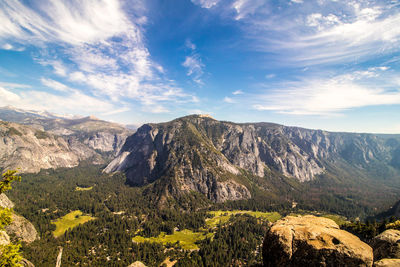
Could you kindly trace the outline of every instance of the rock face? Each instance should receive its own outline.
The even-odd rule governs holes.
[[[374,262],[374,267],[396,267],[400,266],[400,259],[381,259],[381,260]]]
[[[400,230],[389,229],[374,238],[371,243],[371,245],[374,251],[374,260],[378,260],[386,258],[396,258],[400,259]]]
[[[132,185],[144,185],[155,181],[162,177],[173,179],[174,191],[185,192],[196,191],[201,193],[211,200],[218,202],[229,200],[246,199],[251,197],[250,190],[235,179],[240,173],[239,169],[225,157],[203,133],[191,121],[177,120],[171,124],[149,125],[144,125],[133,135],[127,139],[118,157],[109,164],[105,170],[107,172],[126,171],[128,182]]]
[[[12,220],[11,224],[6,226],[5,230],[8,235],[13,235],[19,240],[25,242],[30,243],[38,239],[39,239],[38,233],[32,223],[27,220],[23,217],[14,213],[12,215]],[[14,204],[4,193],[0,195],[0,208],[10,208],[14,207]]]
[[[19,168],[20,172],[37,172],[41,169],[64,167],[73,167],[78,165],[80,161],[86,159],[100,157],[95,151],[88,149],[78,149],[70,145],[66,140],[61,137],[55,136],[45,132],[37,130],[33,128],[14,123],[4,122],[0,122],[0,167],[7,169],[15,169]],[[78,154],[76,150],[80,150]]]
[[[12,214],[12,220],[13,220],[11,224],[5,227],[6,232],[9,234],[13,234],[20,240],[27,243],[30,243],[40,238],[39,237],[35,227],[32,225],[33,224],[23,217],[16,214]]]
[[[19,263],[24,267],[35,267],[34,264],[26,259],[22,259]]]
[[[8,245],[10,242],[10,238],[8,234],[4,231],[0,231],[0,245]]]
[[[1,194],[0,195],[0,207],[5,208],[12,208],[14,207],[14,203],[3,193]]]
[[[308,215],[300,217],[288,216],[276,222],[270,229],[266,235],[263,245],[263,256],[264,266],[345,266],[372,266],[373,260],[373,255],[372,248],[363,242],[357,237],[345,231],[339,229],[338,225],[330,219]]]
[[[373,162],[384,162],[389,165],[391,158],[391,153],[394,147],[386,144],[386,140],[374,135],[362,134],[333,133],[317,130],[311,130],[268,123],[240,124],[220,121],[199,115],[193,115],[174,120],[168,123],[152,124],[146,124],[139,128],[136,133],[128,138],[117,157],[106,167],[105,172],[122,171],[126,173],[128,182],[132,185],[141,186],[166,177],[173,177],[181,189],[198,191],[215,201],[221,201],[225,199],[238,199],[250,197],[249,191],[242,187],[241,180],[233,178],[242,175],[242,170],[263,178],[266,173],[276,172],[301,182],[313,180],[317,175],[326,172],[326,162],[340,161],[354,166],[359,169],[364,167]],[[224,186],[229,194],[223,198],[217,189],[221,187],[220,181],[232,181]]]
[[[146,265],[145,265],[141,262],[139,261],[137,261],[133,263],[128,266],[129,267],[146,267]]]
[[[53,135],[61,136],[69,142],[73,142],[77,140],[91,150],[95,150],[101,153],[107,153],[113,155],[117,154],[128,136],[135,132],[119,124],[100,120],[92,116],[86,117],[67,117],[49,113],[47,112],[41,112],[17,109],[9,106],[7,107],[0,107],[0,120],[12,122],[29,126],[41,131],[44,131]]]

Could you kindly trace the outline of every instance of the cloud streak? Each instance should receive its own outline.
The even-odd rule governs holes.
[[[202,62],[200,54],[196,51],[196,45],[192,43],[188,38],[185,43],[186,48],[187,48],[191,50],[191,54],[188,56],[186,56],[184,62],[182,62],[182,66],[186,68],[187,70],[187,76],[191,77],[193,81],[199,85],[204,85],[202,78],[204,71],[205,66]]]
[[[378,68],[371,68],[365,71],[356,71],[352,73],[335,76],[329,79],[324,79],[316,78],[303,80],[296,82],[282,84],[279,89],[269,90],[264,94],[258,95],[254,97],[254,102],[259,102],[253,105],[254,109],[262,111],[271,111],[288,114],[297,115],[337,115],[351,109],[370,106],[387,105],[400,105],[400,95],[399,84],[390,84],[381,82],[391,77],[382,73],[387,69],[383,66]]]
[[[47,79],[42,79],[43,84],[59,92],[59,94],[54,94],[44,91],[34,90],[23,84],[4,84],[0,85],[0,106],[11,105],[22,109],[41,110],[49,110],[61,114],[69,113],[74,114],[82,114],[105,113],[112,111],[118,110],[117,106],[113,103],[90,96],[56,81]]]
[[[194,97],[186,93],[165,75],[163,67],[153,61],[145,42],[143,26],[147,19],[145,15],[145,4],[141,1],[136,1],[134,6],[125,6],[118,0],[96,1],[92,0],[84,1],[40,1],[34,6],[29,6],[22,2],[5,0],[0,3],[0,37],[0,45],[23,45],[27,43],[40,49],[40,53],[35,57],[36,61],[44,66],[50,66],[54,73],[66,81],[75,83],[78,88],[88,88],[93,96],[100,101],[110,101],[116,103],[125,99],[131,99],[146,105],[161,102],[189,101]],[[198,79],[199,71],[197,67],[192,65],[192,74]],[[63,91],[62,86],[56,86],[53,80],[52,89]],[[42,82],[47,83],[51,82],[46,78],[42,78]],[[74,94],[78,96],[79,90],[75,88]],[[125,13],[129,8],[129,17]]]

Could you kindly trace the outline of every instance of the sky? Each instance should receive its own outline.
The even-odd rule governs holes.
[[[58,114],[87,115],[121,123],[138,125],[149,122],[160,122],[191,114],[208,114],[216,119],[238,122],[273,122],[286,125],[334,131],[384,133],[400,133],[400,1],[285,0],[133,0],[129,1],[107,0],[38,0],[34,1],[0,0],[0,107],[9,105],[29,110],[44,110]]]

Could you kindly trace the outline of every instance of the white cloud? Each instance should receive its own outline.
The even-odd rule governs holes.
[[[321,15],[323,14],[317,13],[313,13],[308,16],[306,20],[308,26],[317,27],[319,31],[320,30],[324,29],[333,25],[337,25],[342,23],[341,22],[339,18],[335,15],[334,14],[330,14],[326,16]]]
[[[2,104],[2,106],[9,105],[14,105],[20,101],[20,97],[16,94],[8,90],[3,87],[0,86],[0,100]]]
[[[291,0],[291,2],[299,4],[303,3],[303,0]]]
[[[187,75],[191,77],[192,77],[193,81],[194,81],[202,86],[203,82],[201,78],[204,72],[203,69],[204,69],[204,65],[201,61],[200,57],[198,54],[194,54],[190,56],[186,56],[185,61],[181,65],[187,68]]]
[[[276,78],[276,74],[272,74],[274,73],[270,74],[267,74],[265,77],[265,78],[270,79],[274,78],[275,76]]]
[[[190,0],[195,4],[201,6],[203,8],[211,8],[217,5],[221,0]]]
[[[0,3],[0,23],[4,26],[0,28],[0,38],[14,38],[15,42],[23,42],[28,40],[32,43],[42,43],[50,41],[60,41],[74,45],[86,43],[96,43],[107,39],[113,36],[135,29],[123,12],[119,1],[113,0],[106,1],[104,0],[97,1],[93,0],[81,1],[74,0],[70,1],[42,1],[36,6],[31,8],[18,1],[13,1],[5,0]]]
[[[240,20],[246,17],[255,13],[261,6],[265,5],[265,1],[263,0],[235,0],[232,5],[237,14],[235,18],[236,20]]]
[[[8,50],[12,50],[14,48],[11,44],[7,43],[3,45],[2,48],[3,49]]]
[[[24,49],[23,47],[15,47],[12,45],[8,43],[6,43],[0,47],[2,48],[0,49],[9,50],[16,51],[20,52],[25,50]]]
[[[363,1],[330,1],[315,0],[305,1],[300,5],[291,3],[301,1],[295,0],[285,4],[274,5],[267,1],[261,0],[234,0],[231,5],[218,5],[224,18],[231,16],[231,18],[240,21],[239,25],[247,38],[244,38],[241,44],[245,47],[261,52],[269,53],[268,59],[282,65],[297,66],[301,64],[301,66],[358,62],[392,53],[400,50],[400,17],[399,6],[395,2]]]
[[[28,87],[24,85],[16,85],[8,84],[8,87],[0,86],[0,106],[11,105],[22,109],[41,110],[46,110],[61,114],[69,113],[74,114],[88,114],[108,112],[108,111],[117,109],[113,103],[90,96],[76,90],[72,89],[67,92],[63,91],[61,95],[57,95],[42,91],[27,90],[21,91],[15,89]],[[66,86],[51,80],[42,80],[49,85],[54,84],[58,87]]]
[[[42,84],[57,91],[65,92],[70,91],[72,90],[67,86],[57,81],[51,79],[41,78],[41,80]]]
[[[170,111],[165,107],[161,105],[157,105],[153,106],[153,105],[150,107],[146,107],[144,110],[144,111],[157,114],[160,113],[165,113]]]
[[[185,47],[190,48],[188,49],[194,50],[196,49],[196,45],[189,39],[188,38],[185,42]]]
[[[356,71],[352,73],[338,76],[328,79],[310,78],[302,81],[285,84],[279,89],[271,90],[262,95],[258,95],[254,98],[256,103],[252,106],[258,110],[268,110],[282,113],[298,115],[328,115],[339,114],[344,111],[355,108],[371,106],[388,105],[400,105],[400,90],[390,84],[381,83],[389,77],[379,77],[381,69],[370,69],[367,71]]]
[[[14,88],[18,89],[31,88],[31,86],[30,85],[14,83],[2,82],[0,80],[0,86],[7,88]]]
[[[241,90],[237,90],[231,93],[234,95],[238,95],[243,94],[245,93]]]
[[[223,101],[227,103],[235,103],[235,100],[233,98],[229,97],[224,97]]]
[[[128,107],[121,107],[123,108],[113,109],[113,110],[102,113],[102,115],[106,116],[113,115],[129,111],[132,110]]]
[[[116,0],[91,0],[85,1],[73,0],[69,1],[49,0],[36,2],[31,6],[27,6],[21,1],[4,0],[0,2],[0,44],[3,42],[22,45],[28,43],[43,49],[34,59],[43,65],[52,67],[54,73],[75,83],[89,88],[91,94],[106,101],[110,100],[116,102],[128,99],[134,99],[145,105],[149,103],[189,101],[194,97],[185,93],[166,77],[162,66],[153,61],[144,41],[143,23],[146,23],[145,10],[141,0],[135,1],[134,5]],[[51,87],[57,90],[62,90],[61,86],[55,86],[54,81]],[[43,78],[42,82],[49,84],[49,79]],[[195,66],[192,72],[198,74],[198,70]],[[54,53],[58,54],[55,59]]]

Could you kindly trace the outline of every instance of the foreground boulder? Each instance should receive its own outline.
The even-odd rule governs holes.
[[[375,260],[379,260],[385,258],[400,258],[400,231],[398,230],[390,229],[385,231],[377,236],[372,240],[371,245],[374,251],[374,258]]]
[[[263,245],[263,254],[264,266],[329,266],[372,266],[373,262],[373,255],[372,248],[363,242],[357,237],[343,230],[340,230],[338,225],[333,220],[325,218],[308,215],[298,217],[288,216],[276,222],[270,229],[266,235]]]
[[[8,234],[14,234],[17,239],[24,242],[29,243],[30,243],[40,238],[35,228],[32,223],[23,217],[14,213],[12,215],[12,220],[11,224],[6,226],[5,229]]]
[[[133,263],[128,266],[129,267],[146,267],[142,262],[138,261],[137,261]]]
[[[374,263],[374,267],[396,267],[400,266],[400,259],[382,259]]]

